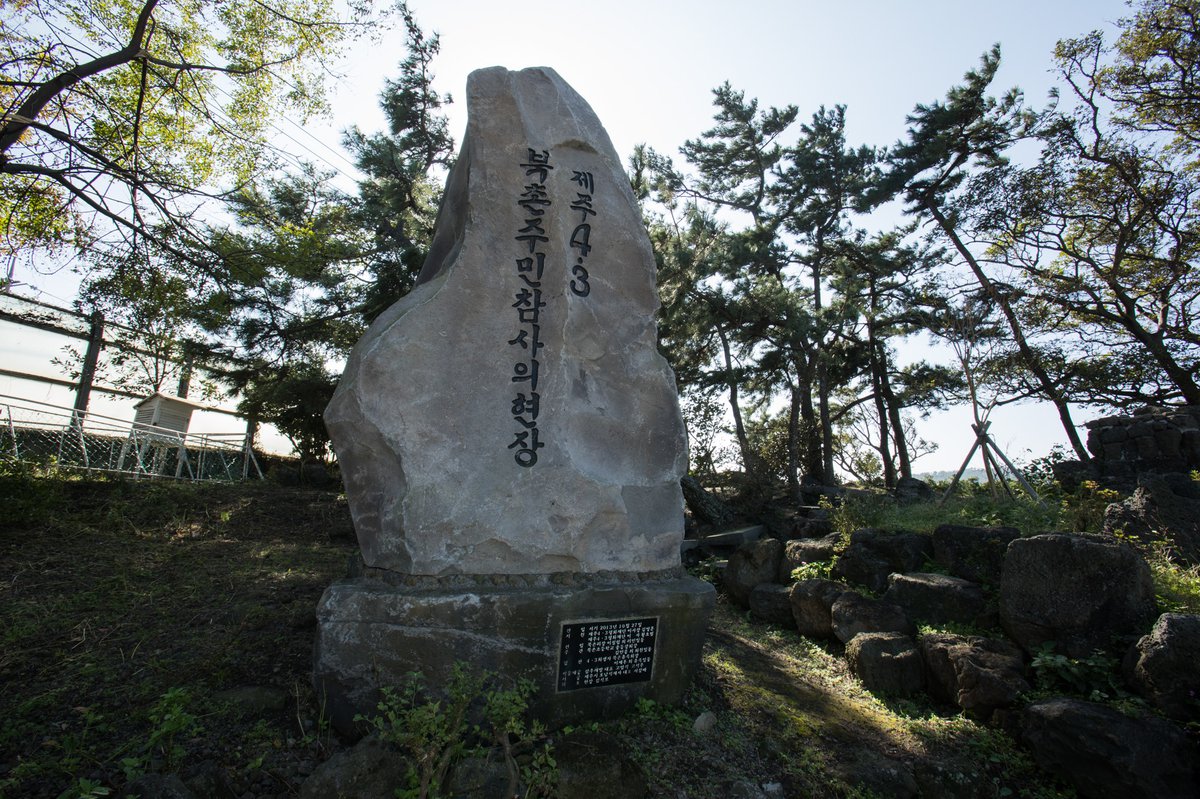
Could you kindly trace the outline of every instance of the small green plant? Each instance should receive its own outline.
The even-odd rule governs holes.
[[[64,478],[52,459],[48,465],[42,466],[7,455],[0,455],[0,500],[3,500],[5,511],[3,521],[0,521],[0,529],[7,527],[17,528],[43,524],[53,519],[61,510],[64,492],[63,488]]]
[[[162,755],[164,771],[172,771],[186,753],[179,741],[183,738],[197,735],[201,730],[197,717],[186,709],[191,698],[189,692],[183,688],[177,687],[169,690],[161,696],[149,712],[149,718],[153,726],[148,741],[150,754],[157,752]]]
[[[1071,658],[1056,652],[1054,642],[1046,642],[1040,646],[1031,663],[1036,676],[1037,687],[1045,692],[1062,690],[1087,697],[1095,701],[1105,701],[1125,695],[1119,684],[1116,659],[1109,656],[1098,650],[1088,657],[1081,659]]]
[[[128,756],[121,759],[119,766],[124,777],[127,782],[131,782],[139,778],[145,774],[148,763],[148,757],[144,756]]]
[[[95,799],[99,797],[106,797],[110,795],[110,789],[103,786],[98,782],[85,778],[79,778],[78,782],[59,794],[58,799]]]
[[[384,687],[378,708],[379,714],[371,717],[356,716],[355,722],[364,722],[376,732],[383,741],[393,744],[411,758],[405,784],[396,790],[397,799],[433,799],[441,795],[449,768],[466,752],[466,736],[469,730],[466,715],[469,705],[479,686],[467,683],[466,672],[456,664],[445,700],[435,700],[427,694],[421,674],[415,672],[407,675],[397,688]]]
[[[465,664],[456,663],[443,692],[431,692],[418,672],[409,673],[397,688],[383,688],[378,716],[357,715],[354,721],[365,724],[385,741],[399,748],[411,761],[405,784],[396,790],[398,799],[435,799],[445,796],[447,778],[453,765],[469,754],[479,752],[481,743],[497,745],[503,753],[509,777],[508,796],[516,796],[521,776],[526,775],[527,796],[552,796],[557,779],[556,767],[548,744],[522,767],[518,763],[518,755],[546,733],[540,723],[526,721],[525,714],[536,685],[530,680],[519,680],[512,687],[503,687],[493,674],[472,672]],[[471,723],[472,708],[478,710],[487,726]]]
[[[1185,566],[1175,561],[1169,544],[1164,541],[1157,541],[1142,549],[1145,555],[1153,576],[1158,603],[1161,611],[1200,614],[1200,565]]]
[[[1031,459],[1021,470],[1025,479],[1041,493],[1047,493],[1056,490],[1058,485],[1053,472],[1054,465],[1068,460],[1070,456],[1065,447],[1057,443],[1046,455]]]
[[[635,714],[643,720],[652,720],[666,723],[679,730],[690,728],[692,721],[688,714],[678,708],[662,704],[646,697],[638,698],[635,708]]]
[[[792,580],[796,581],[812,579],[831,579],[832,571],[837,560],[836,556],[828,561],[819,561],[804,563],[792,570],[791,575]]]
[[[540,749],[536,749],[529,758],[529,762],[521,767],[521,779],[526,787],[525,798],[530,799],[534,797],[551,797],[555,795],[558,785],[558,774],[557,763],[552,754],[552,746],[548,743],[544,743]]]
[[[718,561],[714,558],[706,558],[695,565],[688,567],[688,572],[693,576],[715,585],[719,583]]]
[[[1100,487],[1095,481],[1083,480],[1074,493],[1063,498],[1060,504],[1058,520],[1058,529],[1068,532],[1090,532],[1097,533],[1103,530],[1104,514],[1107,507],[1121,498],[1117,491]]]
[[[547,792],[527,793],[527,796],[550,795],[557,783],[557,769],[548,744],[523,768],[518,769],[517,754],[518,748],[545,737],[545,728],[539,721],[527,721],[526,712],[530,699],[536,691],[536,685],[529,679],[518,679],[512,688],[493,687],[484,692],[484,717],[490,729],[492,742],[498,746],[503,754],[509,777],[507,796],[515,796],[521,776],[527,774],[526,783],[528,787],[534,783],[547,786]]]

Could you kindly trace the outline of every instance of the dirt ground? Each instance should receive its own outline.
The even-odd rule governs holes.
[[[272,486],[74,480],[21,473],[0,475],[0,480],[0,612],[0,798],[116,796],[138,774],[219,772],[239,799],[296,796],[305,777],[343,745],[329,731],[309,685],[316,604],[327,584],[342,576],[355,546],[345,501],[334,493]],[[651,707],[597,727],[640,765],[655,797],[724,797],[752,787],[767,796],[1068,796],[1001,732],[914,702],[884,702],[870,695],[848,674],[838,650],[756,622],[720,600],[707,642],[700,676],[680,708]],[[693,732],[693,721],[706,710],[716,714],[716,728],[706,733]]]

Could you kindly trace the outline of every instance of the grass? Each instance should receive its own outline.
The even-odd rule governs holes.
[[[1101,532],[1105,506],[1120,499],[1116,492],[1085,480],[1075,492],[1065,492],[1055,484],[1038,486],[1043,500],[1036,502],[1018,491],[1016,499],[1005,496],[994,497],[986,488],[973,481],[965,481],[957,493],[945,501],[901,504],[882,494],[876,497],[852,497],[835,509],[833,516],[835,529],[845,534],[866,526],[893,531],[904,530],[929,534],[941,524],[959,524],[973,526],[1012,526],[1029,535],[1045,532]]]
[[[1169,548],[1162,543],[1143,548],[1153,576],[1159,607],[1164,612],[1200,614],[1200,565],[1183,565],[1172,559]]]
[[[343,573],[350,543],[329,541],[346,509],[337,496],[269,487],[82,480],[10,470],[0,475],[0,503],[14,503],[19,511],[0,521],[0,678],[9,689],[0,695],[0,797],[72,795],[82,780],[99,785],[120,785],[130,772],[167,770],[212,759],[236,772],[257,761],[249,783],[265,775],[275,757],[312,757],[321,714],[309,689],[313,611],[324,586]],[[290,697],[289,709],[264,719],[246,718],[214,696],[222,690],[246,685],[267,687]],[[290,753],[276,742],[294,741]],[[255,725],[267,723],[269,735]]]
[[[186,772],[205,762],[228,774],[238,795],[295,795],[303,775],[337,749],[309,686],[315,605],[326,585],[342,575],[353,545],[345,503],[337,495],[259,485],[232,486],[88,480],[0,469],[0,501],[20,511],[0,518],[0,678],[9,689],[0,694],[0,798],[114,795],[137,772]],[[720,599],[707,637],[700,674],[678,709],[645,704],[638,713],[591,727],[612,736],[646,773],[652,796],[725,797],[737,781],[779,785],[784,796],[861,797],[889,795],[899,781],[917,780],[925,792],[1046,798],[1071,794],[1040,770],[1002,730],[980,725],[922,701],[873,697],[849,672],[837,644],[821,644],[753,620]],[[929,510],[850,505],[838,513],[842,525],[854,518],[928,532],[940,522]],[[1154,567],[1162,595],[1180,607],[1195,608],[1200,589],[1196,571],[1174,567],[1165,557]],[[254,685],[282,696],[282,709],[246,710],[219,698],[228,689]],[[691,723],[706,710],[717,715],[717,728],[705,734],[694,733]],[[956,518],[983,523],[969,497]]]
[[[1038,768],[1027,753],[1002,730],[988,727],[920,700],[879,698],[870,693],[850,674],[837,644],[820,644],[789,631],[753,621],[720,598],[710,628],[701,675],[684,704],[682,717],[671,719],[665,715],[625,722],[631,751],[644,753],[654,796],[718,797],[728,795],[727,787],[740,776],[781,784],[785,796],[846,797],[894,795],[906,778],[919,780],[927,795],[943,795],[957,787],[961,796],[1072,797],[1071,791]],[[705,737],[690,732],[690,721],[705,710],[717,712],[718,726]]]
[[[886,497],[852,497],[833,510],[834,528],[845,536],[857,529],[869,527],[892,531],[908,531],[930,534],[940,525],[950,523],[974,526],[1011,526],[1028,535],[1054,531],[1099,534],[1103,531],[1104,511],[1108,505],[1121,499],[1119,493],[1085,480],[1075,492],[1065,492],[1055,484],[1038,486],[1044,500],[1039,504],[1022,495],[1017,499],[994,499],[983,487],[968,481],[964,490],[943,503],[933,502],[902,505]],[[1200,565],[1183,565],[1174,558],[1166,542],[1145,543],[1136,539],[1121,539],[1139,549],[1151,568],[1160,608],[1163,612],[1200,613]]]

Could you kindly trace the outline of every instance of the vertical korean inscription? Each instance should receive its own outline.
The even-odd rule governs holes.
[[[527,158],[518,165],[524,172],[525,183],[516,203],[524,212],[524,219],[514,238],[525,250],[515,259],[518,284],[511,307],[516,310],[517,335],[506,343],[519,351],[519,358],[513,367],[511,381],[518,388],[511,402],[510,414],[519,427],[507,449],[514,450],[514,460],[519,466],[530,468],[538,462],[538,450],[546,445],[540,439],[538,420],[540,412],[539,373],[540,367],[539,352],[544,345],[541,340],[541,313],[546,304],[543,298],[542,285],[546,256],[545,246],[549,239],[545,229],[546,210],[552,203],[547,186],[549,176],[554,167],[550,162],[550,151],[527,148]]]
[[[514,450],[514,461],[527,469],[538,462],[538,450],[545,447],[538,423],[541,396],[538,390],[541,364],[539,353],[544,346],[541,336],[543,310],[546,306],[543,294],[543,280],[548,249],[557,250],[547,231],[547,212],[553,203],[550,179],[553,169],[550,152],[527,147],[526,159],[518,165],[523,171],[523,187],[515,203],[523,209],[523,220],[513,239],[519,243],[520,257],[515,258],[517,286],[511,306],[516,312],[516,335],[506,343],[519,351],[519,359],[514,363],[511,380],[518,388],[511,401],[510,414],[518,426],[507,449]],[[592,242],[594,218],[598,215],[594,208],[595,179],[592,172],[572,169],[570,180],[573,197],[568,209],[579,214],[566,242],[566,250],[574,260],[569,269],[568,288],[576,297],[587,298],[592,292],[591,276],[586,264],[594,248]]]
[[[586,171],[572,170],[571,182],[578,187],[575,191],[575,198],[569,205],[570,210],[579,212],[579,221],[572,231],[569,241],[569,250],[573,251],[575,262],[571,268],[571,278],[569,286],[572,293],[582,298],[588,297],[591,292],[590,273],[585,265],[593,247],[591,243],[592,225],[590,218],[598,215],[593,207],[594,183],[593,173]]]
[[[620,684],[649,681],[652,677],[658,618],[627,619],[581,622],[563,622],[561,629],[557,690],[561,692]]]

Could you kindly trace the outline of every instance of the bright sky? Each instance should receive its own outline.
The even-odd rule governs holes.
[[[441,34],[441,53],[434,65],[437,88],[461,99],[470,70],[497,65],[512,68],[552,66],[592,105],[623,157],[642,141],[667,154],[711,125],[711,90],[725,81],[766,105],[798,105],[804,120],[821,105],[847,104],[849,142],[886,145],[904,135],[904,120],[915,104],[939,98],[997,41],[1003,46],[1004,62],[997,86],[1021,86],[1031,100],[1040,102],[1051,85],[1051,54],[1057,40],[1099,28],[1111,31],[1113,22],[1130,12],[1121,0],[1013,0],[1003,3],[956,0],[858,0],[852,3],[823,0],[746,0],[735,10],[727,0],[610,0],[590,3],[522,3],[505,0],[408,0],[423,30]],[[383,125],[375,102],[384,77],[395,77],[401,53],[397,36],[395,54],[389,58],[387,44],[359,54],[347,64],[349,78],[335,97],[335,129],[354,124],[369,130]],[[465,105],[457,103],[449,109],[458,139],[465,124]]]
[[[796,104],[804,121],[822,105],[846,104],[849,144],[889,145],[905,135],[905,117],[915,104],[941,98],[995,41],[1001,43],[1004,62],[995,87],[998,92],[1017,84],[1032,103],[1041,105],[1053,83],[1051,54],[1056,41],[1102,28],[1111,38],[1116,20],[1131,13],[1122,0],[1009,0],[1003,3],[962,0],[860,0],[856,2],[747,0],[738,5],[714,0],[614,0],[586,3],[520,3],[507,0],[408,0],[423,30],[441,34],[441,53],[434,65],[436,87],[457,100],[448,110],[455,139],[460,143],[467,115],[462,99],[469,71],[485,66],[552,66],[593,106],[623,159],[640,141],[676,158],[678,146],[711,126],[711,90],[725,81],[766,105]],[[340,153],[340,132],[354,124],[369,132],[384,127],[377,99],[385,78],[396,77],[403,54],[403,34],[398,30],[380,45],[363,46],[340,69],[345,75],[334,91],[331,119],[310,121],[303,132],[292,123],[281,123],[279,144],[310,160],[320,156],[324,167],[353,172]],[[1041,455],[1065,439],[1053,413],[1039,406],[1024,405],[996,411],[992,432],[1015,459]],[[919,461],[918,470],[956,469],[970,445],[969,412],[964,408],[937,416],[921,426],[922,435],[940,443],[940,451]],[[69,291],[42,277],[50,301],[70,300]]]

